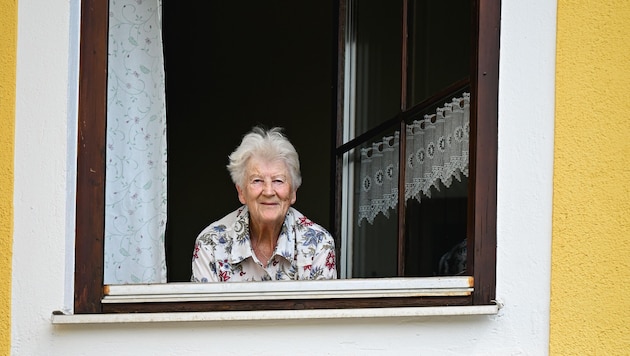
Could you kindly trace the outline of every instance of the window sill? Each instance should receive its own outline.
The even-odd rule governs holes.
[[[217,312],[186,312],[164,313],[135,313],[113,314],[64,314],[60,312],[54,312],[52,316],[52,324],[105,324],[128,323],[183,322],[208,321],[222,321],[284,320],[305,319],[336,319],[359,318],[402,317],[477,315],[492,315],[497,314],[501,304],[492,305],[464,306],[430,307],[373,308],[347,309],[284,310],[278,311],[239,311]]]
[[[102,303],[106,304],[129,303],[182,302],[207,301],[229,301],[295,299],[326,299],[359,298],[460,296],[469,296],[473,291],[473,278],[469,276],[450,276],[452,277],[390,278],[321,280],[311,281],[269,281],[263,282],[201,283],[182,282],[178,283],[122,285],[105,285]]]

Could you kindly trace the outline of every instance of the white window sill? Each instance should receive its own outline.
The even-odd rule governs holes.
[[[137,285],[106,285],[102,302],[106,304],[127,303],[137,303],[250,300],[305,299],[379,298],[394,297],[416,297],[469,296],[473,291],[473,279],[469,276],[446,277],[359,279],[312,281],[270,281],[262,283],[245,282],[241,283],[176,283]],[[220,321],[318,319],[405,317],[464,315],[486,315],[497,314],[501,304],[496,303],[492,305],[461,306],[410,307],[328,309],[233,311],[139,313],[85,314],[69,314],[55,311],[52,316],[52,324],[77,324],[102,323]]]
[[[469,296],[473,291],[473,278],[469,276],[451,276],[453,277],[395,278],[349,279],[306,281],[276,281],[254,282],[210,283],[192,283],[188,282],[157,284],[105,285],[102,302],[107,304],[128,303],[215,301],[256,300],[299,299],[375,298],[395,297]]]
[[[60,312],[53,312],[52,319],[52,324],[104,324],[127,323],[184,322],[209,321],[231,321],[317,319],[371,318],[386,317],[411,317],[434,316],[481,315],[490,315],[497,314],[500,307],[499,303],[492,305],[432,307],[367,308],[347,309],[284,310],[280,311],[240,311],[214,312],[191,312],[157,313],[102,314],[64,314]]]

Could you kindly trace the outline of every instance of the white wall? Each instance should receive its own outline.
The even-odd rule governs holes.
[[[199,354],[314,354],[531,355],[548,354],[553,126],[556,1],[543,0],[503,0],[500,79],[497,297],[506,305],[496,316],[419,317],[289,321],[245,321],[67,325],[53,325],[50,320],[52,310],[71,309],[71,285],[73,226],[74,157],[76,150],[76,85],[79,0],[31,0],[19,2],[15,169],[15,233],[13,257],[12,354],[17,355],[170,355]]]

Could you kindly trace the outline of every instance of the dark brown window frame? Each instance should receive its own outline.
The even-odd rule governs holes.
[[[500,26],[500,0],[477,0],[473,2],[473,15],[478,33],[474,34],[475,41],[474,52],[476,63],[471,79],[471,149],[470,162],[471,192],[468,235],[473,237],[469,242],[468,270],[474,278],[474,291],[471,297],[421,297],[374,299],[353,298],[324,300],[298,300],[218,302],[158,303],[105,305],[101,302],[104,295],[103,272],[105,153],[107,82],[108,0],[83,0],[81,6],[78,129],[75,249],[74,314],[121,312],[152,312],[230,310],[254,310],[259,309],[276,310],[293,309],[460,305],[491,305],[495,294],[496,272],[496,189],[497,155],[499,30]],[[340,23],[338,30],[338,64],[337,73],[339,88],[343,88],[344,45],[346,0],[336,1]],[[335,115],[337,119],[335,138],[338,147],[342,146],[341,129],[343,102],[343,91],[338,89],[335,94],[337,102]],[[337,194],[334,204],[333,214],[341,209],[341,202]],[[340,225],[338,221],[335,225],[335,236],[341,236]],[[334,158],[335,172],[341,172],[341,164]],[[335,174],[335,182],[340,183],[340,174]]]

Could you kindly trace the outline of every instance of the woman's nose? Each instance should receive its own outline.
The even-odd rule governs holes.
[[[263,187],[263,194],[268,195],[272,195],[275,193],[273,187],[272,182],[269,182],[265,181]]]

